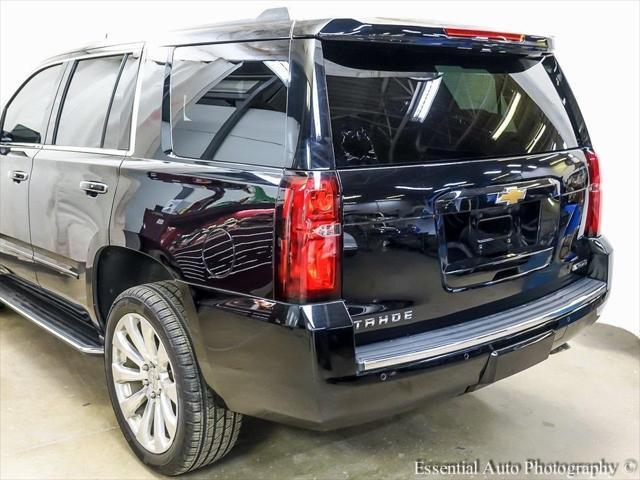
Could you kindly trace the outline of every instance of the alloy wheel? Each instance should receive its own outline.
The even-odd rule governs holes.
[[[151,453],[159,454],[168,450],[174,441],[177,427],[178,413],[178,404],[176,384],[172,366],[163,342],[149,321],[137,313],[129,313],[119,318],[114,331],[112,345],[112,371],[114,386],[121,412],[139,443]]]

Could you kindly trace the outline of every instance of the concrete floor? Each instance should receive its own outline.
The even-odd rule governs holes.
[[[291,478],[316,479],[414,478],[415,459],[445,462],[468,461],[522,462],[533,457],[548,462],[621,462],[616,478],[639,478],[639,472],[625,473],[621,463],[628,459],[640,460],[639,387],[640,343],[637,337],[621,329],[598,323],[571,343],[572,348],[529,370],[477,392],[434,405],[427,405],[413,412],[371,424],[335,432],[320,434],[247,418],[237,446],[223,462],[183,478]],[[6,308],[0,312],[0,478],[85,478],[152,478],[156,476],[137,461],[121,435],[112,412],[104,383],[102,358],[81,355]]]

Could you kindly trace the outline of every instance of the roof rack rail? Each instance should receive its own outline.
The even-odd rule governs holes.
[[[279,21],[290,20],[288,8],[284,7],[277,8],[273,8],[267,9],[257,16],[256,19],[262,21]]]

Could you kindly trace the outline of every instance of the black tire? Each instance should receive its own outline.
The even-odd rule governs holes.
[[[199,370],[185,322],[186,313],[182,304],[177,286],[171,282],[161,282],[131,288],[122,293],[115,301],[110,309],[105,338],[105,366],[108,390],[117,420],[129,445],[141,461],[156,471],[166,475],[176,475],[197,469],[217,461],[226,455],[236,442],[242,422],[242,415],[229,410],[217,402],[213,393],[205,382]],[[112,341],[115,327],[119,319],[127,313],[137,313],[149,321],[165,346],[172,365],[178,400],[176,433],[173,442],[166,452],[158,454],[152,453],[140,444],[123,415],[116,395],[111,365],[113,352]]]

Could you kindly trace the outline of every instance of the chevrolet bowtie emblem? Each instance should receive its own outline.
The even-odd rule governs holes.
[[[495,203],[498,204],[504,204],[508,206],[510,205],[517,204],[521,200],[525,198],[526,194],[526,188],[510,187],[506,187],[504,191],[498,194]]]

